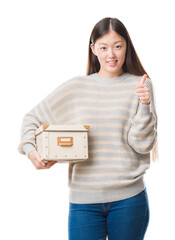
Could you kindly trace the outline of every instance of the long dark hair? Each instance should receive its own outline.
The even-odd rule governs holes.
[[[107,33],[112,29],[113,30],[125,39],[127,46],[125,58],[125,61],[123,65],[123,70],[124,72],[128,72],[137,76],[142,76],[143,74],[147,74],[148,78],[149,77],[142,65],[140,60],[136,52],[128,32],[126,28],[122,22],[116,18],[104,18],[98,22],[94,27],[91,34],[89,42],[88,56],[87,75],[98,72],[100,69],[100,64],[96,55],[94,55],[90,47],[91,44],[95,44],[96,40],[101,37]]]

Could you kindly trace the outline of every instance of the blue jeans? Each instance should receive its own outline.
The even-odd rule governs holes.
[[[143,240],[148,225],[149,219],[149,205],[147,193],[145,188],[142,192],[130,198],[118,201],[105,203],[89,204],[81,204],[69,203],[69,207],[68,230],[69,240],[106,240],[107,235],[109,240]]]

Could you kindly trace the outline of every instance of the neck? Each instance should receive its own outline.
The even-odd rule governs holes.
[[[107,72],[100,69],[100,71],[98,73],[99,76],[105,78],[114,78],[119,76],[123,74],[124,74],[124,72],[122,68],[120,71],[116,72]]]

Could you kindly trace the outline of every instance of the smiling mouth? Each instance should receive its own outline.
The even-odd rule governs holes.
[[[118,60],[113,60],[115,61],[107,61],[108,66],[113,67],[115,67],[117,64]]]
[[[112,61],[108,61],[106,62],[112,64],[117,62],[119,60],[114,60]]]

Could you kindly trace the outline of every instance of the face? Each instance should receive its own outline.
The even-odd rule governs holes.
[[[115,31],[111,30],[109,32],[100,38],[97,39],[94,45],[91,44],[91,47],[92,51],[97,57],[100,64],[100,71],[97,73],[101,76],[105,78],[112,78],[120,75],[124,73],[122,67],[124,63],[125,59],[126,49],[126,43],[125,39],[115,32]]]

